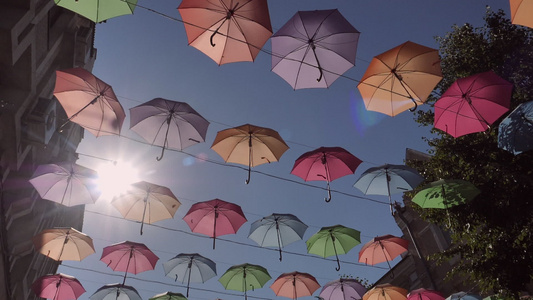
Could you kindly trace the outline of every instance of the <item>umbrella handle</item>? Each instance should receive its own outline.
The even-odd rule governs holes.
[[[409,109],[409,111],[413,112],[417,109],[418,105],[414,99],[412,97],[411,99],[415,105],[414,107]]]
[[[163,158],[165,149],[165,147],[162,147],[162,151],[160,157],[156,157],[156,160],[159,161]]]
[[[325,200],[325,202],[329,203],[331,201],[332,195],[331,197],[331,192],[329,182],[328,180],[327,187],[328,197],[323,199]]]

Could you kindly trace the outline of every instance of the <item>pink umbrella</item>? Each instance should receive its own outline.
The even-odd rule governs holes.
[[[385,235],[383,236],[379,236],[366,243],[361,249],[359,253],[359,262],[372,265],[386,261],[390,269],[391,267],[388,261],[391,261],[398,256],[408,250],[408,241],[404,239],[391,235]]]
[[[125,271],[123,283],[124,285],[127,273],[137,274],[146,271],[154,269],[159,258],[145,245],[141,243],[138,243],[126,241],[105,247],[100,260],[105,263],[109,267],[115,271]]]
[[[509,110],[511,96],[513,85],[509,82],[490,71],[459,79],[452,84],[435,104],[435,108],[434,127],[444,131],[456,138],[467,134],[484,131],[505,113]]]
[[[238,230],[247,220],[240,206],[218,199],[215,199],[197,203],[192,205],[187,214],[182,218],[189,226],[194,233],[199,233],[213,237],[213,249],[215,249],[215,241],[217,236],[231,234],[235,234]]]
[[[320,286],[316,279],[311,274],[305,273],[295,271],[295,272],[281,274],[273,283],[270,287],[275,293],[276,295],[293,299],[297,299],[299,297],[307,296],[311,296]]]
[[[60,274],[49,275],[45,275],[39,278],[33,283],[31,288],[37,296],[44,298],[49,298],[55,300],[69,300],[76,299],[81,296],[81,294],[85,293],[85,290],[79,281],[74,277],[67,275],[59,273]]]
[[[444,296],[439,292],[438,291],[423,289],[425,288],[421,288],[411,291],[407,296],[407,300],[445,300]]]

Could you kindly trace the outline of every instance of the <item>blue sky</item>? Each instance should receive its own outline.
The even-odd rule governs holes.
[[[86,299],[104,284],[121,282],[123,273],[113,271],[99,260],[103,247],[126,240],[144,243],[160,257],[156,270],[128,276],[126,284],[134,286],[144,299],[166,291],[185,293],[185,288],[164,275],[162,264],[179,253],[199,253],[215,261],[219,277],[232,265],[251,263],[265,266],[273,278],[264,288],[248,292],[249,296],[271,299],[278,298],[269,287],[281,273],[296,271],[306,272],[315,276],[321,285],[345,275],[366,278],[372,283],[387,271],[387,265],[367,266],[356,263],[361,244],[341,257],[341,271],[335,271],[336,263],[306,253],[305,241],[322,227],[340,224],[361,231],[363,243],[378,235],[401,233],[390,214],[386,196],[366,196],[352,186],[362,172],[369,168],[386,163],[402,164],[406,148],[426,152],[428,148],[421,138],[429,135],[429,128],[419,128],[409,111],[393,117],[366,110],[356,86],[373,57],[409,40],[433,48],[438,48],[433,37],[445,35],[455,23],[481,25],[486,5],[509,12],[508,1],[421,1],[378,0],[370,1],[322,1],[312,0],[268,1],[274,33],[298,11],[337,8],[360,33],[356,65],[327,89],[295,90],[280,77],[271,71],[271,58],[266,52],[260,52],[255,62],[236,63],[219,66],[198,50],[188,45],[183,24],[173,19],[181,19],[177,10],[180,1],[160,0],[139,0],[139,4],[172,17],[168,18],[138,7],[133,15],[118,17],[97,25],[95,47],[99,50],[93,73],[113,87],[127,113],[132,107],[158,97],[186,102],[211,122],[205,143],[186,148],[185,152],[219,162],[215,164],[202,161],[183,153],[167,151],[162,161],[155,161],[161,149],[134,141],[143,140],[129,129],[129,118],[124,124],[121,137],[104,136],[96,139],[88,131],[78,149],[80,156],[79,164],[95,169],[107,159],[124,161],[137,167],[139,179],[169,187],[182,203],[173,219],[144,226],[144,235],[139,235],[140,224],[124,220],[108,199],[100,199],[93,205],[87,205],[83,231],[94,239],[96,252],[81,262],[66,261],[59,271],[77,277],[88,291],[78,299]],[[253,169],[267,174],[252,173],[250,184],[245,186],[246,170],[224,165],[223,161],[210,147],[218,131],[246,123],[271,128],[278,131],[290,147],[278,162],[259,166]],[[301,185],[304,181],[290,173],[295,160],[302,154],[321,146],[338,146],[346,149],[363,161],[354,174],[331,182],[333,193],[332,202],[324,203],[325,182],[309,182],[319,188]],[[235,235],[223,236],[213,251],[211,239],[190,234],[190,230],[182,218],[193,203],[217,198],[240,205],[248,220]],[[257,247],[247,236],[251,222],[273,213],[293,213],[309,226],[303,240],[283,248],[288,252],[280,263],[277,251]],[[240,292],[224,290],[217,277],[203,284],[192,284],[189,299],[243,299]],[[400,201],[402,195],[393,195],[393,200]],[[270,41],[263,48],[270,51]]]

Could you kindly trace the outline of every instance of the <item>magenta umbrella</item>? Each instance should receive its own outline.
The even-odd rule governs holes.
[[[45,275],[37,279],[32,285],[32,289],[36,295],[43,298],[47,298],[55,300],[71,300],[76,299],[82,295],[86,291],[78,280],[74,277],[67,275],[59,273],[60,274],[49,275]]]
[[[437,291],[421,288],[411,291],[407,296],[407,300],[445,300],[444,296],[439,292]]]
[[[456,80],[434,105],[435,109],[434,127],[446,132],[456,138],[465,135],[472,133],[485,131],[498,119],[509,110],[510,102],[513,86],[511,83],[498,76],[493,71],[489,71]]]
[[[326,283],[323,287],[319,296],[326,300],[360,300],[367,291],[367,288],[363,286],[360,282],[355,279],[349,278],[342,278]]]
[[[307,181],[326,181],[327,183],[328,198],[324,198],[326,202],[330,202],[331,198],[330,182],[341,177],[351,174],[353,174],[362,161],[343,148],[339,147],[322,147],[303,154],[296,160],[291,173]]]
[[[129,241],[123,241],[125,242],[118,243],[108,246],[103,249],[102,255],[100,260],[105,263],[109,267],[115,271],[125,271],[123,282],[124,285],[126,279],[127,273],[137,274],[146,271],[154,269],[159,258],[145,245],[141,243],[137,243]]]

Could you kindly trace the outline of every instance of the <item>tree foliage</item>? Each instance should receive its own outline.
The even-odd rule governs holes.
[[[435,259],[443,261],[457,256],[461,258],[449,276],[461,275],[470,279],[482,292],[493,293],[515,298],[533,279],[533,150],[516,155],[497,147],[497,132],[500,119],[487,132],[470,134],[456,139],[437,129],[433,129],[434,137],[425,138],[430,148],[431,159],[426,162],[407,162],[418,170],[429,182],[441,179],[461,179],[469,181],[481,190],[481,194],[469,203],[444,210],[433,209],[419,210],[425,219],[449,228],[453,244],[447,251],[437,254]],[[533,100],[533,30],[512,24],[503,11],[493,12],[488,7],[483,27],[474,27],[469,24],[454,27],[445,36],[436,38],[439,43],[443,78],[427,102],[431,107],[453,82],[460,78],[491,70],[514,85],[509,113],[520,103]],[[433,126],[434,113],[432,109],[418,111],[415,120],[423,126]]]

